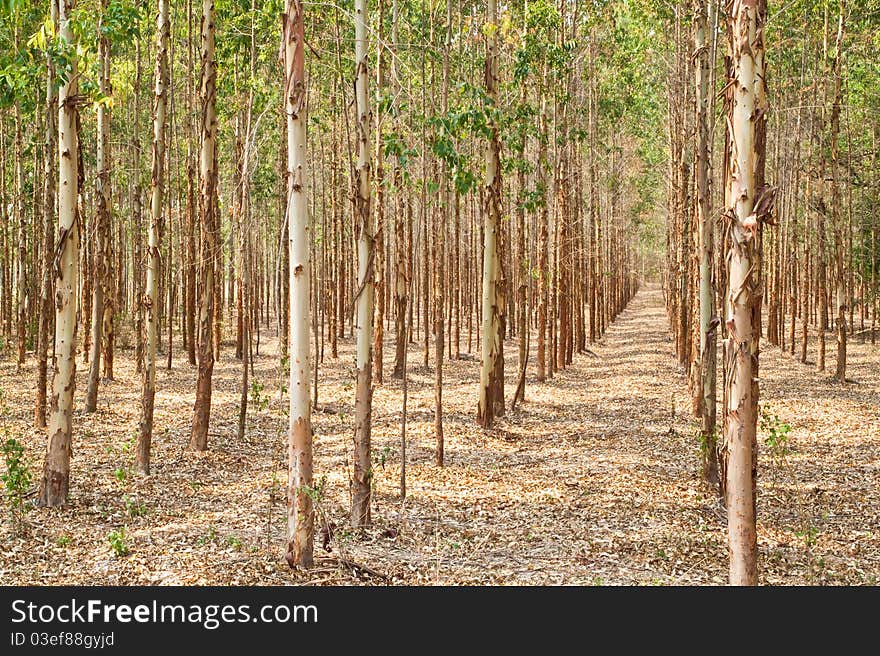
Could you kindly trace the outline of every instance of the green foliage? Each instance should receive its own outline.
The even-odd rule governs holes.
[[[217,532],[214,526],[209,526],[208,533],[204,536],[199,538],[197,542],[198,546],[203,546],[208,543],[212,543],[216,541],[217,536]]]
[[[148,511],[147,506],[136,498],[132,498],[125,494],[122,498],[126,513],[131,518],[145,515]]]
[[[705,457],[709,452],[712,444],[718,444],[719,433],[716,425],[710,436],[705,435],[700,427],[695,428],[695,438],[698,443],[701,456]]]
[[[121,527],[110,532],[107,538],[113,553],[116,558],[121,558],[127,556],[130,552],[130,548],[127,542],[124,527]]]
[[[141,10],[136,2],[132,0],[110,0],[104,13],[100,18],[99,33],[115,42],[126,41],[140,37],[140,22],[142,18]]]
[[[70,537],[66,535],[60,535],[56,540],[56,545],[62,548],[65,548],[70,545],[71,541]]]
[[[255,407],[258,412],[262,412],[268,407],[269,401],[269,394],[263,394],[264,384],[257,379],[251,380],[250,397],[251,404]]]
[[[13,525],[17,530],[21,527],[24,514],[27,510],[28,506],[25,501],[31,485],[31,477],[28,463],[25,457],[23,445],[16,439],[10,437],[7,429],[6,439],[2,446],[2,452],[5,463],[5,472],[0,476],[4,489],[4,494]]]
[[[387,445],[380,449],[377,448],[372,450],[372,456],[371,460],[379,466],[384,469],[386,463],[392,452],[392,448]]]
[[[396,158],[398,166],[406,170],[410,160],[415,158],[418,154],[418,151],[411,147],[407,147],[406,143],[399,133],[393,132],[385,132],[383,135],[383,152],[386,157],[392,157]]]
[[[810,525],[795,531],[795,535],[803,540],[805,547],[809,549],[815,545],[820,531],[815,527]]]
[[[304,485],[300,486],[299,491],[309,496],[313,504],[317,508],[321,504],[324,498],[327,482],[326,476],[322,476],[315,486],[308,486]]]
[[[780,458],[786,456],[790,451],[788,440],[788,436],[792,429],[791,425],[780,420],[777,414],[767,405],[762,405],[760,412],[760,419],[759,424],[760,428],[764,433],[764,442],[766,446],[770,448],[771,452],[775,457]]]

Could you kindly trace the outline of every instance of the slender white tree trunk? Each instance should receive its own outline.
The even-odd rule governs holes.
[[[370,204],[371,200],[370,168],[371,164],[370,139],[371,120],[368,87],[368,0],[355,0],[356,128],[357,151],[355,213],[355,223],[358,258],[358,288],[356,294],[356,333],[357,337],[356,358],[357,377],[356,384],[353,472],[350,486],[352,499],[351,520],[353,527],[370,525],[371,464],[370,459],[372,388],[372,334],[374,289],[373,256],[374,242]]]
[[[47,452],[41,484],[39,504],[49,506],[58,506],[66,504],[69,488],[73,402],[75,387],[76,353],[75,337],[79,270],[79,225],[77,215],[78,177],[77,95],[77,62],[74,56],[70,63],[70,70],[59,90],[58,150],[59,158],[58,224],[54,266],[54,296],[56,313],[54,371],[50,401],[50,416],[48,430]],[[59,0],[59,36],[68,43],[74,41],[69,19],[74,6],[74,0]]]
[[[499,160],[500,156],[500,145],[495,120],[490,119],[492,135],[486,146],[486,173],[484,195],[484,234],[482,300],[482,317],[480,391],[477,419],[482,427],[490,428],[494,421],[496,402],[495,394],[499,383],[496,379],[498,370],[497,359],[503,356],[501,351],[499,278],[498,235],[500,220],[501,185]],[[485,83],[487,96],[490,100],[490,109],[494,112],[497,95],[497,0],[488,0],[487,11],[487,22],[488,26],[485,69]]]
[[[286,219],[288,223],[290,266],[289,284],[290,304],[289,322],[290,392],[288,449],[289,468],[287,506],[288,518],[286,559],[290,566],[310,567],[313,563],[314,515],[312,493],[313,476],[310,389],[310,232],[307,195],[308,185],[306,126],[306,84],[304,62],[304,27],[303,4],[301,0],[288,0],[283,18],[282,46],[285,74],[285,108],[287,120],[288,160],[287,164],[288,194]]]
[[[149,475],[155,392],[155,380],[157,337],[158,283],[160,267],[160,224],[162,219],[165,143],[168,73],[168,43],[170,31],[169,18],[169,0],[159,0],[157,19],[157,42],[154,95],[150,216],[147,259],[146,281],[143,300],[145,340],[141,413],[136,461],[138,471]]]

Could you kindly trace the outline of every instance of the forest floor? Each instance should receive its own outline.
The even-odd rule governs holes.
[[[596,345],[544,384],[529,376],[525,402],[486,433],[474,424],[479,362],[473,355],[444,364],[445,468],[434,466],[433,371],[423,367],[421,344],[410,345],[406,502],[399,501],[401,381],[392,379],[393,341],[389,334],[385,349],[385,382],[375,391],[373,421],[374,482],[373,527],[362,532],[348,529],[348,467],[353,415],[353,339],[340,339],[340,359],[325,358],[319,370],[319,406],[314,415],[316,476],[324,479],[320,526],[332,526],[330,543],[316,535],[316,568],[293,573],[283,561],[286,468],[285,423],[275,342],[264,340],[255,364],[266,408],[252,403],[244,440],[236,437],[241,368],[226,345],[214,373],[215,388],[208,453],[187,452],[196,374],[177,350],[171,371],[158,370],[152,476],[141,478],[132,473],[141,386],[129,350],[118,353],[115,380],[102,385],[96,414],[81,413],[87,367],[78,365],[70,505],[63,509],[32,508],[18,537],[7,520],[0,527],[0,583],[5,584],[594,584],[684,585],[725,583],[727,576],[726,524],[715,494],[699,478],[699,449],[684,372],[676,365],[659,287],[646,286]],[[761,431],[758,511],[761,582],[767,584],[878,584],[880,563],[880,349],[851,340],[849,384],[844,386],[768,346],[761,355],[762,404],[791,427],[788,456],[774,456]],[[36,483],[42,463],[46,435],[32,428],[33,360],[18,374],[14,362],[0,360],[2,427],[24,441]],[[514,339],[506,346],[507,398],[512,398],[517,349]],[[107,536],[122,527],[129,554],[115,558]],[[833,372],[833,343],[829,344],[829,370]]]

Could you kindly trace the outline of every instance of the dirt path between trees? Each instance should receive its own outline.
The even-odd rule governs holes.
[[[421,345],[411,345],[407,502],[398,500],[401,383],[389,377],[393,362],[386,359],[386,383],[375,391],[373,441],[375,470],[374,527],[360,534],[347,529],[347,477],[353,413],[353,339],[340,339],[340,359],[325,358],[319,369],[319,404],[315,416],[317,476],[326,478],[320,507],[332,534],[325,551],[316,535],[317,568],[293,574],[281,559],[284,533],[285,423],[274,340],[264,338],[256,373],[266,408],[252,403],[246,440],[236,440],[239,365],[227,344],[215,369],[215,391],[208,454],[187,453],[196,371],[176,356],[172,371],[158,371],[153,476],[140,480],[132,472],[139,403],[139,383],[128,351],[116,357],[117,380],[102,386],[96,415],[81,414],[87,367],[79,362],[71,505],[63,510],[32,509],[23,536],[13,536],[8,521],[0,529],[0,581],[4,584],[607,584],[721,584],[727,575],[726,529],[714,495],[698,478],[699,449],[684,376],[674,362],[660,288],[644,287],[592,351],[542,385],[529,376],[526,402],[486,434],[474,424],[479,361],[473,354],[444,366],[446,467],[433,465],[433,371],[423,369]],[[880,575],[880,351],[854,340],[850,345],[852,383],[843,387],[772,347],[761,355],[762,396],[768,408],[792,428],[784,462],[761,445],[758,502],[761,581],[768,584],[876,584]],[[13,362],[0,362],[2,426],[24,440],[36,479],[42,463],[45,435],[30,428],[34,362],[19,375]],[[124,527],[128,556],[113,555],[107,535]],[[516,367],[516,341],[506,346],[509,401]],[[393,358],[393,335],[384,352]]]

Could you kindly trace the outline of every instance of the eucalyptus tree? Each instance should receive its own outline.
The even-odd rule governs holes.
[[[58,17],[60,44],[64,59],[64,71],[59,71],[60,83],[58,94],[58,159],[59,163],[58,192],[58,230],[55,243],[54,299],[56,308],[52,390],[48,428],[47,451],[40,487],[39,504],[49,506],[61,506],[67,502],[70,482],[70,464],[74,394],[76,381],[76,325],[80,238],[77,214],[77,198],[79,190],[79,148],[77,128],[78,119],[77,96],[78,90],[77,57],[71,22],[74,0],[59,0]]]
[[[837,346],[837,359],[835,376],[840,383],[846,383],[847,351],[847,325],[846,312],[849,304],[847,297],[847,273],[848,265],[846,256],[847,246],[843,221],[843,199],[841,187],[840,137],[843,84],[843,43],[845,34],[846,8],[846,0],[839,0],[838,22],[833,58],[830,72],[833,86],[832,102],[829,121],[830,126],[829,145],[831,161],[829,203],[831,207],[833,232],[835,240],[836,310],[835,327]]]
[[[215,357],[215,315],[216,289],[215,270],[218,248],[217,181],[216,151],[217,129],[216,99],[217,65],[215,58],[215,0],[203,0],[201,23],[201,98],[202,106],[200,168],[200,221],[202,234],[200,260],[201,297],[199,307],[198,378],[190,444],[190,448],[197,451],[206,451],[212,396],[212,380]]]
[[[758,364],[760,325],[760,270],[761,224],[768,218],[773,206],[774,190],[764,183],[765,135],[768,108],[765,87],[766,76],[764,42],[764,28],[767,16],[767,0],[735,0],[729,7],[728,24],[730,47],[730,81],[732,101],[728,123],[730,141],[729,158],[725,164],[729,181],[725,216],[730,228],[727,239],[727,286],[724,303],[725,321],[728,336],[725,342],[727,396],[724,411],[724,431],[728,455],[726,488],[730,561],[730,583],[734,585],[756,585],[758,580],[757,562],[756,503],[758,392]]]
[[[55,62],[52,52],[46,45],[49,33],[54,37],[58,22],[59,0],[50,0],[49,7],[48,24],[39,32],[45,50],[46,72],[45,101],[44,164],[42,222],[43,220],[40,300],[36,355],[37,367],[37,376],[35,402],[35,425],[39,428],[46,428],[47,351],[49,346],[49,333],[52,322],[53,305],[52,300],[52,271],[51,266],[54,247],[54,230],[56,189],[56,163],[54,154],[56,150],[58,114]]]
[[[310,372],[310,232],[307,194],[308,188],[308,162],[306,131],[306,95],[304,10],[302,0],[287,0],[283,19],[281,50],[284,67],[284,98],[287,121],[287,179],[288,185],[286,215],[288,226],[290,262],[290,313],[289,338],[290,360],[290,393],[288,451],[289,470],[287,499],[288,517],[286,560],[292,566],[311,567],[313,560],[313,543],[314,527],[311,412],[309,388]]]
[[[165,149],[166,143],[166,113],[168,101],[168,47],[170,31],[169,12],[169,0],[159,0],[156,23],[156,59],[154,81],[152,158],[151,177],[150,218],[148,238],[146,282],[143,299],[145,333],[143,379],[140,422],[135,465],[140,473],[149,474],[154,410],[156,355],[158,338],[157,329],[157,314],[159,302],[158,283],[160,273],[161,227],[163,207]]]
[[[695,180],[699,261],[699,408],[701,416],[701,433],[703,460],[703,476],[710,484],[717,485],[718,479],[716,436],[716,329],[719,322],[715,316],[714,243],[714,221],[711,213],[710,168],[711,147],[709,127],[710,63],[710,36],[707,4],[706,0],[693,0],[696,63],[695,70],[696,109]]]
[[[357,344],[356,349],[356,377],[354,447],[350,484],[351,494],[351,523],[355,528],[370,525],[371,466],[372,377],[373,351],[372,335],[374,295],[374,238],[371,208],[371,105],[369,93],[368,29],[369,21],[367,0],[355,0],[355,134],[357,158],[353,188],[358,270],[355,295]]]
[[[374,180],[376,195],[373,205],[374,217],[373,251],[374,267],[374,291],[375,299],[373,337],[373,352],[375,383],[379,385],[383,384],[384,323],[386,310],[385,275],[385,239],[384,235],[386,206],[385,199],[385,166],[383,142],[387,97],[385,66],[385,52],[387,48],[385,37],[385,0],[379,0],[376,15],[376,118]]]
[[[483,251],[481,366],[477,421],[484,428],[492,428],[499,402],[503,403],[503,377],[499,380],[499,360],[503,362],[503,337],[500,317],[504,304],[498,248],[498,242],[501,218],[501,189],[500,142],[494,114],[497,110],[498,80],[498,21],[496,0],[488,0],[485,30],[486,47],[485,82],[486,105],[490,117],[488,121],[489,128],[485,151],[486,168],[483,195],[484,238]]]
[[[91,335],[91,348],[86,398],[84,410],[89,413],[96,411],[102,351],[108,363],[108,368],[112,373],[112,346],[104,350],[104,341],[112,345],[114,291],[113,287],[111,227],[111,163],[110,146],[111,118],[110,105],[112,98],[110,83],[111,54],[110,25],[106,24],[109,0],[101,0],[98,28],[98,83],[100,96],[97,109],[97,150],[96,157],[95,196],[97,201],[95,234],[97,243],[94,259]]]

